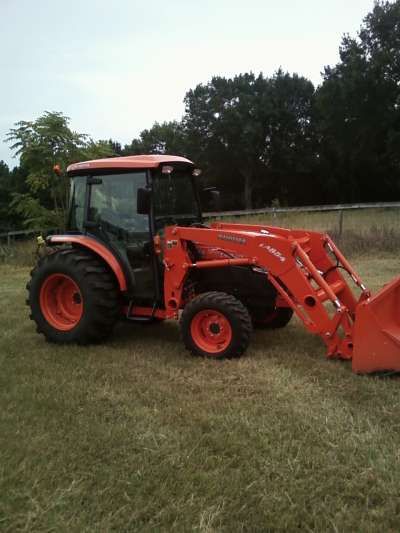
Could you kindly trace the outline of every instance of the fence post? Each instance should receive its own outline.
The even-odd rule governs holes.
[[[339,218],[338,233],[340,239],[342,237],[343,229],[343,210],[339,210]]]
[[[11,243],[11,237],[10,233],[7,233],[7,246],[9,247]]]

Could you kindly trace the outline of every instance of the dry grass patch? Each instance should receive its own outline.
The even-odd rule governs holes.
[[[265,224],[283,227],[328,232],[346,254],[371,254],[379,251],[395,253],[400,249],[400,209],[395,208],[379,209],[345,210],[342,216],[342,229],[340,233],[340,213],[336,211],[316,212],[295,212],[233,217],[230,221],[241,223],[246,222],[254,224]],[[224,217],[221,221],[226,221],[229,219]]]

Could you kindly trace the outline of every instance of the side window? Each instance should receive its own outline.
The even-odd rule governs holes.
[[[105,175],[99,176],[102,182],[101,184],[95,184],[91,186],[91,191],[89,213],[89,219],[103,225],[105,230],[111,232],[121,229],[134,233],[147,232],[149,228],[147,215],[138,214],[136,202],[137,198],[137,189],[146,186],[146,175],[143,171],[136,173]]]
[[[86,176],[78,176],[71,179],[70,200],[70,210],[69,229],[74,230],[83,231],[84,210],[85,206],[86,180]]]

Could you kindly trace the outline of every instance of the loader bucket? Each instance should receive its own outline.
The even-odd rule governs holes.
[[[400,371],[400,276],[383,287],[377,294],[358,304],[356,311],[353,339],[354,348],[352,362],[352,370],[357,373],[369,373],[385,371]]]

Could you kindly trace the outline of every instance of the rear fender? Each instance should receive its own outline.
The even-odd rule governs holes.
[[[47,238],[47,242],[51,245],[62,244],[74,244],[90,250],[97,255],[102,258],[114,274],[118,283],[120,290],[123,292],[127,291],[127,279],[119,262],[115,256],[105,245],[90,237],[83,235],[55,235]]]

